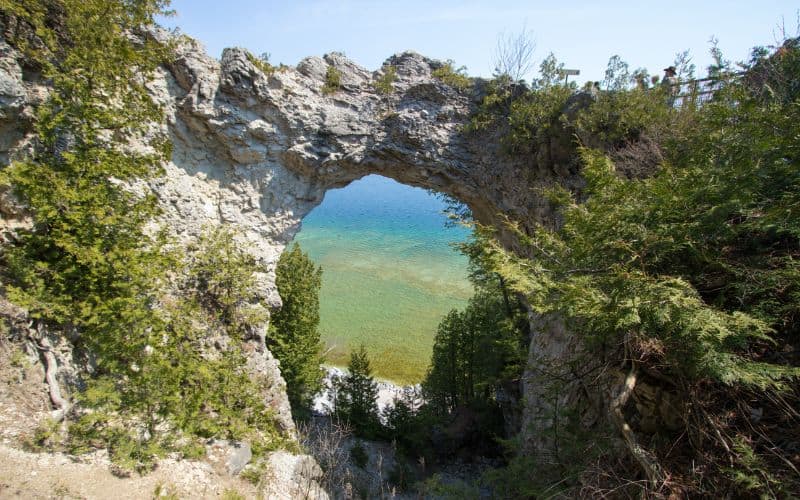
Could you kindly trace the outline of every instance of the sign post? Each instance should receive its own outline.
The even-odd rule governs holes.
[[[565,77],[565,87],[568,83],[568,80],[569,76],[576,76],[580,75],[580,70],[574,69],[564,69],[562,71]]]

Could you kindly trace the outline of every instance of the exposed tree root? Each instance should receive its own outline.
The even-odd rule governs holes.
[[[57,422],[61,422],[69,411],[71,406],[68,400],[62,396],[57,378],[57,373],[58,367],[56,358],[53,352],[52,345],[46,335],[44,326],[38,323],[37,328],[38,337],[35,342],[38,348],[42,353],[45,363],[45,377],[49,390],[49,395],[52,403],[55,409],[52,413],[51,417]]]
[[[629,451],[644,473],[653,489],[658,490],[665,482],[664,474],[656,458],[639,444],[633,431],[625,419],[623,410],[634,390],[637,382],[638,369],[635,362],[620,388],[618,394],[612,400],[610,406],[612,417],[624,439]]]

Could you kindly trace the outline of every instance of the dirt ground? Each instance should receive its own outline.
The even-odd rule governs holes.
[[[77,461],[61,453],[31,453],[0,444],[0,498],[51,499],[145,499],[171,495],[180,498],[220,498],[223,494],[237,492],[245,498],[255,498],[257,494],[252,486],[239,479],[219,476],[208,464],[199,462],[163,460],[155,471],[145,476],[132,475],[126,478],[115,477],[108,468],[107,458],[98,453]]]
[[[49,415],[50,407],[42,368],[35,355],[26,351],[24,343],[12,343],[0,338],[0,499],[13,498],[38,499],[147,499],[160,496],[185,499],[219,498],[226,494],[232,499],[234,491],[242,498],[258,498],[255,486],[237,477],[233,477],[207,462],[165,459],[160,461],[156,470],[144,476],[135,473],[123,478],[114,475],[106,452],[102,451],[78,457],[49,452],[35,453],[24,450],[24,442]]]

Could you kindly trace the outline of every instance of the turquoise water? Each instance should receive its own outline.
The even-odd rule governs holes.
[[[345,188],[330,190],[322,203],[306,217],[295,240],[323,270],[323,282],[320,294],[320,331],[328,352],[326,357],[329,364],[346,366],[350,350],[363,342],[369,351],[373,368],[378,376],[403,383],[418,382],[423,376],[429,360],[437,323],[450,309],[463,307],[473,291],[467,279],[467,260],[449,245],[467,239],[468,229],[461,227],[445,227],[444,203],[426,190],[403,185],[381,176],[371,175],[354,182]]]

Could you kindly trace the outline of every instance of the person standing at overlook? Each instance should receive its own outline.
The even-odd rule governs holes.
[[[669,66],[663,70],[664,74],[661,84],[668,96],[668,104],[672,107],[679,92],[680,87],[675,66]]]

